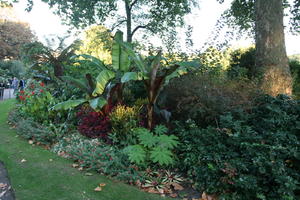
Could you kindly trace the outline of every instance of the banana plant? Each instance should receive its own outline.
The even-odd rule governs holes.
[[[86,74],[86,81],[75,79],[71,77],[62,77],[65,81],[69,82],[78,87],[82,91],[86,94],[84,99],[80,99],[72,100],[68,100],[55,105],[55,106],[50,109],[55,110],[67,110],[78,106],[85,103],[89,103],[90,107],[97,111],[107,104],[107,100],[104,97],[104,95],[105,89],[112,78],[116,77],[114,73],[108,70],[102,70],[97,77],[95,83],[93,80],[91,75],[90,74]]]
[[[126,51],[133,62],[137,70],[136,71],[126,72],[121,79],[121,83],[125,83],[130,81],[134,81],[138,80],[143,81],[146,88],[148,97],[147,114],[147,125],[149,129],[152,129],[154,125],[154,108],[158,97],[163,86],[167,84],[171,79],[179,76],[183,74],[187,73],[188,68],[197,67],[200,65],[194,62],[179,62],[165,67],[162,63],[163,60],[161,51],[159,51],[157,55],[143,59],[141,55],[137,54],[129,45],[121,41],[118,41],[124,49]]]
[[[88,55],[79,55],[73,58],[77,63],[82,64],[88,64],[97,66],[98,68],[102,70],[94,81],[91,75],[89,74],[86,75],[86,82],[70,77],[63,77],[63,79],[78,87],[87,94],[85,99],[73,100],[66,101],[56,105],[51,109],[69,109],[77,106],[83,103],[89,103],[92,108],[96,110],[103,108],[104,112],[108,112],[108,109],[112,103],[113,96],[116,94],[118,103],[122,101],[122,97],[123,83],[121,82],[121,78],[124,74],[130,70],[130,61],[127,52],[123,50],[120,43],[116,41],[123,41],[123,34],[120,30],[115,35],[112,50],[112,65],[108,66],[98,59],[92,56]],[[78,60],[78,58],[84,58],[84,60]]]

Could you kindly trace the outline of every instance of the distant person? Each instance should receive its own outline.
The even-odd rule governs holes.
[[[3,100],[4,95],[5,83],[4,82],[0,82],[0,100]]]
[[[12,79],[8,79],[8,87],[11,88],[12,88]]]
[[[25,86],[25,82],[22,78],[19,82],[19,86],[20,90],[24,90]]]
[[[15,77],[14,77],[12,81],[12,87],[14,90],[13,94],[14,93],[15,94],[17,92],[19,83],[18,79]]]

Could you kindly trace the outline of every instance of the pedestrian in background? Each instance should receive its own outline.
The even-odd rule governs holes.
[[[13,94],[14,93],[15,94],[17,92],[19,83],[18,79],[15,77],[14,77],[12,81],[12,87],[14,90]]]

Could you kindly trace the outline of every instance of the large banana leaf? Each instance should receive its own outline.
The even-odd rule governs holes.
[[[146,66],[146,65],[143,60],[141,56],[139,54],[135,53],[131,46],[128,44],[120,41],[119,43],[127,53],[132,60],[135,64],[136,66],[141,72],[146,73],[147,73]]]
[[[129,57],[127,53],[122,47],[120,43],[124,42],[123,41],[123,34],[121,31],[117,31],[114,37],[115,37],[114,40],[112,48],[112,66],[115,71],[121,71],[125,72],[129,71],[130,63]]]
[[[128,72],[124,74],[121,79],[121,82],[124,83],[131,81],[142,80],[148,79],[149,78],[145,76],[140,72]]]
[[[76,107],[81,104],[86,102],[86,100],[84,99],[79,99],[77,100],[70,100],[62,102],[57,104],[51,108],[49,109],[52,110],[66,110]]]
[[[91,100],[89,100],[89,102],[90,106],[95,110],[101,109],[103,106],[107,104],[107,101],[102,97],[97,97],[99,98],[95,98]]]
[[[77,79],[74,78],[69,76],[64,76],[60,78],[63,78],[61,79],[66,81],[77,87],[84,92],[89,93],[90,93],[90,89],[89,87],[84,81]]]
[[[71,58],[73,62],[76,62],[82,64],[90,64],[95,66],[103,70],[107,69],[107,67],[104,63],[104,62],[97,58],[93,56],[85,54],[79,54],[81,55],[76,55]],[[79,58],[84,58],[84,60],[83,60]]]
[[[115,77],[115,72],[108,70],[104,70],[100,72],[96,79],[96,86],[94,90],[92,95],[94,96],[101,95],[102,95],[105,89],[106,84],[113,78]]]

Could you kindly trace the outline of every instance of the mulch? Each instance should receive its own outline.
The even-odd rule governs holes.
[[[0,161],[0,200],[15,200],[15,196],[11,185],[9,179],[7,171],[4,166],[3,162]]]

